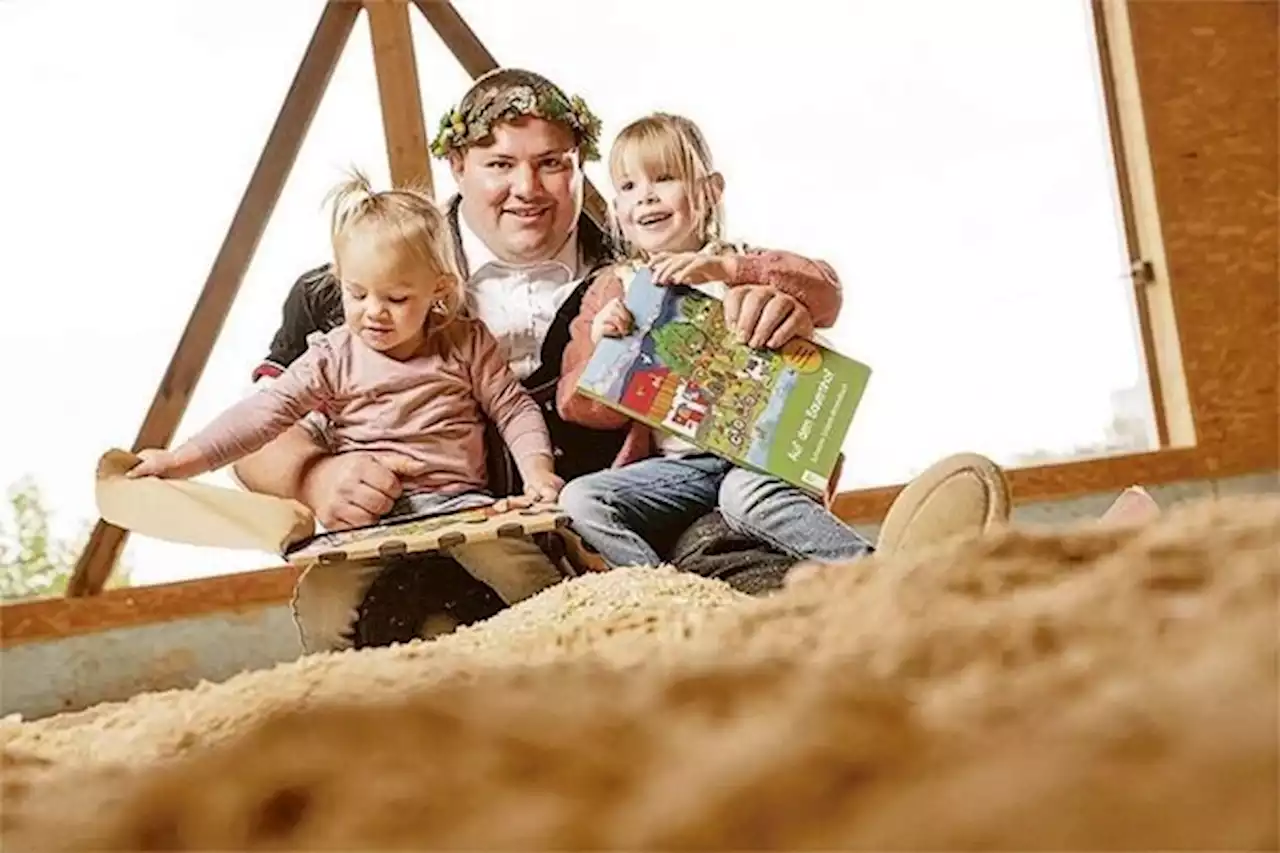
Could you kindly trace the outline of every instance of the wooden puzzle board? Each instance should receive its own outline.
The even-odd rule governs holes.
[[[504,537],[529,537],[538,533],[560,531],[567,527],[569,519],[558,506],[536,505],[532,507],[496,512],[490,507],[467,510],[440,516],[421,518],[344,531],[326,532],[292,546],[284,555],[289,562],[304,567],[317,563],[354,562],[386,559]]]

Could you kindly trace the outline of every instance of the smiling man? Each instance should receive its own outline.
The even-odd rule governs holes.
[[[589,274],[615,257],[607,236],[583,213],[584,161],[599,158],[599,122],[580,98],[570,97],[543,76],[519,69],[499,69],[475,81],[458,106],[443,118],[431,152],[448,159],[459,193],[445,205],[473,311],[490,328],[512,369],[542,408],[554,447],[557,473],[566,480],[610,467],[627,431],[601,431],[563,422],[556,411],[555,392],[570,322],[577,313]],[[311,571],[294,601],[307,651],[397,643],[492,615],[503,602],[448,558],[431,555],[384,566],[330,566]],[[333,455],[326,448],[324,419],[313,417],[236,466],[237,477],[248,489],[302,500],[330,530],[375,523],[401,492],[397,475],[362,454]],[[253,378],[268,383],[307,348],[307,336],[342,323],[340,288],[328,264],[303,274],[284,301],[282,324]],[[750,337],[793,336],[833,322],[842,299],[836,284],[789,296],[763,284],[735,287],[736,324]],[[716,555],[713,571],[731,582],[738,567],[770,573],[764,587],[777,587],[789,560],[762,543],[741,539],[714,513],[697,523],[685,549],[691,565],[703,555]],[[495,433],[490,445],[489,488],[497,495],[518,494],[519,482],[513,462]]]

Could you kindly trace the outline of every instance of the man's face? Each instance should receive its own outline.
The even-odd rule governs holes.
[[[530,263],[549,259],[563,246],[577,222],[582,207],[583,179],[573,135],[562,125],[541,119],[524,118],[496,125],[490,145],[472,147],[453,161],[453,172],[461,193],[461,208],[468,224],[498,258],[511,263]]]

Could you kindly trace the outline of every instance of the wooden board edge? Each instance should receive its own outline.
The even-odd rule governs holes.
[[[17,601],[0,606],[0,650],[32,642],[223,613],[246,612],[289,602],[299,571],[295,566],[283,565],[264,569],[162,584],[112,589],[95,596],[74,598],[54,597]]]

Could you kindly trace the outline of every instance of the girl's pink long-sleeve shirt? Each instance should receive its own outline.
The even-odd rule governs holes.
[[[478,320],[458,319],[457,346],[430,347],[402,362],[367,347],[344,326],[311,337],[310,346],[273,384],[239,401],[190,439],[213,471],[260,449],[314,409],[329,418],[334,452],[367,451],[386,461],[408,461],[419,470],[401,478],[405,492],[429,490],[448,493],[483,489],[486,485],[485,416],[494,423],[518,463],[536,454],[552,454],[548,430],[537,406],[510,369],[491,333]]]

